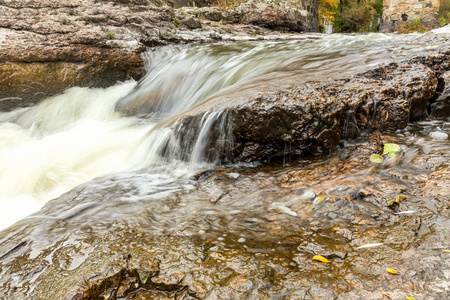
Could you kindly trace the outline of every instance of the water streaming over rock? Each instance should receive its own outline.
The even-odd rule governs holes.
[[[333,36],[295,41],[279,41],[180,46],[169,46],[151,50],[146,54],[147,74],[140,82],[128,81],[105,89],[71,88],[61,95],[50,98],[36,106],[0,114],[0,229],[40,208],[47,200],[56,197],[82,183],[97,177],[141,169],[151,175],[153,184],[145,194],[166,190],[183,190],[187,183],[180,179],[180,188],[167,187],[167,177],[187,178],[200,169],[203,163],[217,163],[222,160],[218,157],[219,149],[234,141],[227,131],[228,115],[221,111],[212,111],[205,114],[200,122],[193,123],[188,136],[178,136],[177,115],[181,114],[210,97],[239,89],[245,89],[246,85],[268,82],[272,79],[295,75],[300,80],[322,79],[354,73],[393,59],[431,50],[428,45],[422,44],[414,37],[374,34],[363,36]],[[168,127],[161,125],[169,118],[175,125]],[[146,198],[138,193],[130,195],[130,199]]]

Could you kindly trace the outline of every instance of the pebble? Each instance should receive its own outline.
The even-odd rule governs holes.
[[[312,200],[316,198],[316,194],[313,192],[309,190],[306,190],[302,195],[303,198],[307,200]]]
[[[231,178],[236,179],[241,176],[240,175],[239,173],[227,173],[226,175]]]
[[[247,240],[245,238],[241,238],[239,239],[238,240],[239,243],[243,243]]]
[[[438,131],[433,131],[435,132],[431,132],[429,135],[432,139],[439,140],[444,140],[448,139],[448,134],[444,132]]]
[[[338,216],[336,213],[332,212],[331,211],[328,215],[329,218],[334,219]]]

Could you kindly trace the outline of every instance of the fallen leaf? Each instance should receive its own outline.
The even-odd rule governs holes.
[[[329,260],[324,257],[319,255],[316,255],[311,259],[326,263],[330,262]]]
[[[398,274],[398,272],[394,269],[390,268],[386,268],[386,271],[392,274]]]
[[[392,299],[390,295],[383,291],[382,290],[382,294],[387,297],[391,299]]]
[[[408,300],[415,300],[415,298],[411,296],[406,298]]]
[[[446,250],[442,250],[443,252],[450,253],[450,250],[444,249]]]
[[[388,155],[389,157],[394,158],[398,156],[398,152],[394,152],[392,151],[388,153]]]
[[[371,161],[369,162],[380,164],[382,163],[384,159],[381,155],[377,154],[372,154],[369,159]]]
[[[321,202],[324,198],[324,196],[323,195],[319,195],[318,198],[318,202]]]
[[[384,143],[383,151],[382,155],[389,154],[391,152],[397,153],[398,152],[402,149],[401,148],[398,144],[392,143],[386,143],[385,145]]]
[[[387,205],[390,206],[394,205],[395,203],[400,204],[400,200],[401,201],[405,199],[410,197],[403,195],[398,195],[392,198],[387,198],[386,201]]]

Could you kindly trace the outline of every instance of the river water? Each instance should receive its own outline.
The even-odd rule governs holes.
[[[202,151],[205,137],[213,120],[219,116],[219,111],[205,117],[192,153],[184,153],[187,159],[179,161],[180,155],[161,156],[161,149],[171,147],[171,153],[185,151],[180,145],[170,145],[173,129],[159,127],[163,121],[186,111],[210,97],[252,84],[286,76],[297,76],[298,81],[317,80],[354,74],[379,64],[419,54],[439,51],[439,47],[421,39],[420,35],[394,35],[370,34],[366,35],[335,35],[323,37],[311,36],[297,41],[271,41],[172,46],[162,47],[148,51],[145,55],[147,62],[147,74],[138,82],[133,81],[121,82],[109,88],[99,89],[74,87],[57,96],[52,97],[33,107],[0,113],[0,228],[4,228],[38,210],[49,200],[59,196],[77,186],[98,177],[117,182],[128,188],[129,193],[122,192],[119,198],[125,201],[137,201],[163,198],[176,193],[189,193],[193,187],[189,177],[211,166],[204,162]]]

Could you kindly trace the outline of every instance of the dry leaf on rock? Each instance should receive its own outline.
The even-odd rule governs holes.
[[[330,262],[329,260],[324,257],[319,255],[315,255],[313,258],[313,260],[314,260],[326,263]]]

